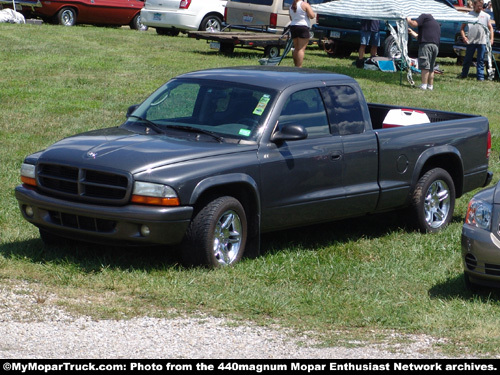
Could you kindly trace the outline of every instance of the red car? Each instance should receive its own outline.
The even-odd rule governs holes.
[[[72,26],[76,24],[115,25],[128,25],[133,29],[140,30],[144,28],[141,22],[140,12],[144,5],[144,1],[136,0],[41,0],[41,7],[37,7],[33,9],[35,15],[41,18],[46,22],[57,23],[66,26]]]

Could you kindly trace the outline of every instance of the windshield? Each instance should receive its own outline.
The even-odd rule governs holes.
[[[198,131],[202,134],[211,133],[221,139],[255,140],[258,135],[259,128],[269,109],[270,104],[276,95],[273,91],[265,91],[260,88],[238,85],[233,82],[227,82],[204,80],[194,80],[176,79],[168,82],[154,93],[129,116],[128,122],[144,122],[145,126],[154,125],[155,130],[170,134],[170,131],[179,133],[179,131],[194,132]]]

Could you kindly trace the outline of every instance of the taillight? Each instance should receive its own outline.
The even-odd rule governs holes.
[[[278,15],[275,13],[271,13],[270,18],[270,26],[272,27],[276,27],[277,25],[277,19]]]
[[[190,5],[192,0],[181,0],[180,3],[179,8],[182,9],[188,9]]]
[[[492,142],[491,137],[491,133],[492,132],[488,131],[487,142],[487,153],[486,155],[488,159],[489,159],[491,152]]]
[[[224,22],[228,23],[227,22],[227,7],[225,7],[224,10]]]

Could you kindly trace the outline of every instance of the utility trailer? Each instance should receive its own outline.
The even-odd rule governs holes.
[[[232,54],[235,48],[244,48],[260,50],[263,49],[265,57],[276,57],[280,55],[280,51],[286,44],[288,40],[288,34],[270,34],[258,32],[249,32],[237,31],[239,32],[225,31],[216,32],[208,31],[195,31],[187,33],[189,37],[204,40],[205,40],[210,44],[210,48],[218,50],[223,53],[228,54]]]

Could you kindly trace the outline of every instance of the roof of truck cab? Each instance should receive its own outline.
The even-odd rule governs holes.
[[[206,79],[224,81],[251,85],[273,89],[281,91],[292,85],[312,82],[333,81],[345,83],[352,83],[357,82],[351,77],[336,73],[325,71],[301,68],[272,66],[238,66],[236,67],[217,68],[190,72],[181,75],[175,78]]]

